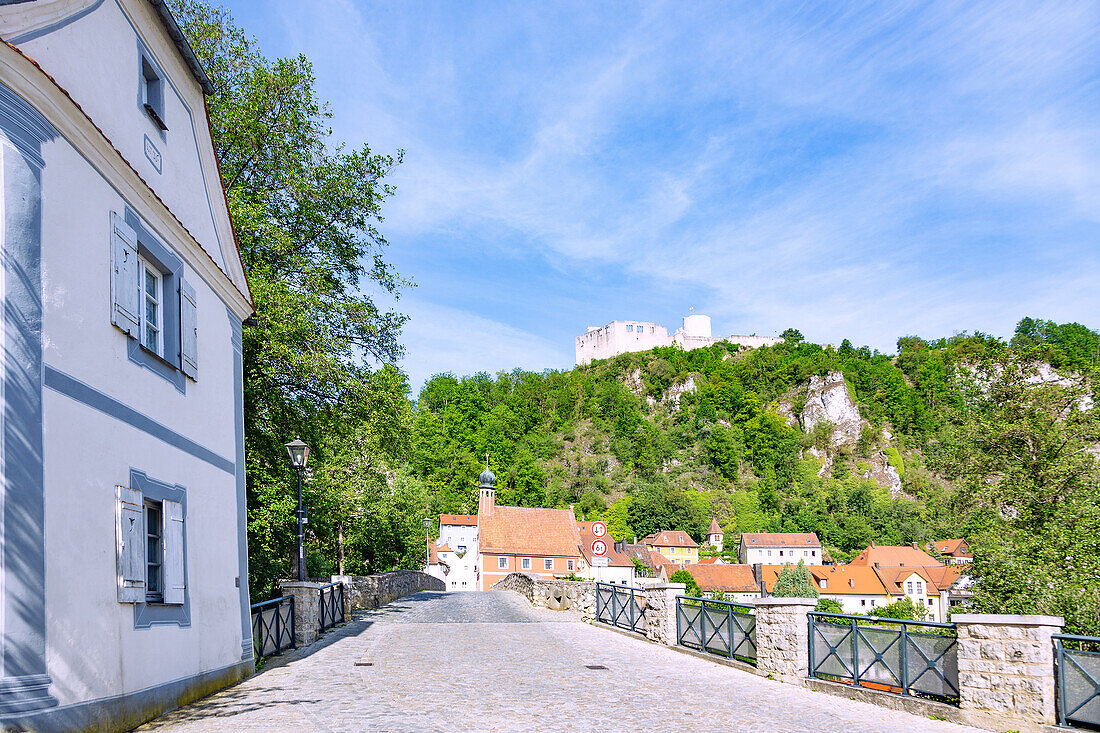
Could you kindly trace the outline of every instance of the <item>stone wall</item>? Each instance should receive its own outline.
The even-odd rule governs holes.
[[[976,724],[982,724],[986,719],[1001,720],[1007,717],[1035,726],[1050,725],[1055,722],[1056,709],[1055,700],[1054,657],[1052,635],[1060,632],[1064,619],[1047,616],[967,614],[956,614],[952,620],[957,626],[958,667],[960,687],[960,706]]]
[[[756,621],[757,670],[760,674],[768,675],[780,680],[800,684],[808,675],[809,632],[807,615],[816,605],[816,600],[807,598],[784,598],[770,597],[755,600]]]
[[[405,596],[422,591],[446,591],[446,585],[443,581],[418,571],[399,570],[397,571],[366,576],[332,576],[332,582],[340,582],[344,584],[345,600],[345,613],[348,618],[354,610],[374,609]]]
[[[586,620],[594,620],[596,611],[595,589],[597,584],[593,581],[572,581],[547,579],[529,573],[515,572],[510,574],[496,584],[492,590],[517,592],[525,597],[535,606],[548,608],[552,610],[568,610],[578,612]]]

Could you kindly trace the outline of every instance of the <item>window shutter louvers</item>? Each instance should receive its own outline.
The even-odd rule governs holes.
[[[197,380],[197,307],[195,289],[181,277],[180,282],[180,325],[181,347],[180,359],[181,369],[185,375]]]
[[[140,277],[136,233],[117,213],[112,213],[112,283],[112,322],[131,337],[136,339],[140,337]]]
[[[145,576],[145,534],[143,496],[142,492],[119,485],[116,489],[116,524],[118,591],[118,601],[124,603],[144,602],[146,597]]]
[[[185,587],[184,558],[184,526],[183,507],[181,503],[166,500],[162,502],[163,508],[164,556],[163,560],[164,600],[165,604],[183,604]]]

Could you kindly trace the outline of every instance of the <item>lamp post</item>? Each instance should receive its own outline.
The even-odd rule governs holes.
[[[304,526],[306,519],[302,496],[302,475],[305,468],[310,450],[307,444],[297,439],[286,446],[292,465],[297,473],[297,508],[296,512],[297,524],[298,556],[297,562],[298,568],[298,580],[303,582],[306,578],[306,571],[304,543]]]
[[[430,517],[425,517],[423,520],[423,525],[425,530],[426,544],[426,562],[425,573],[429,572],[430,568],[430,538],[429,533],[431,525],[431,521]]]

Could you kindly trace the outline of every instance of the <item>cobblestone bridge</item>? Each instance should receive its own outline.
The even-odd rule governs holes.
[[[362,616],[307,649],[289,654],[243,683],[150,723],[141,730],[174,731],[597,731],[871,731],[976,731],[776,682],[583,623],[568,614],[531,608],[526,600],[508,592],[483,593],[419,593]]]

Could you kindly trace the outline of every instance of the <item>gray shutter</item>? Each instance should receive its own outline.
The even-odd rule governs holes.
[[[140,491],[121,486],[116,486],[116,514],[118,593],[118,602],[127,603],[144,602],[146,597],[145,576],[145,534],[143,496]]]
[[[141,292],[136,233],[117,213],[112,213],[112,234],[111,238],[112,256],[112,322],[131,337],[136,339],[140,338],[140,314]]]
[[[162,502],[163,514],[163,575],[164,585],[163,599],[165,604],[183,604],[185,587],[184,558],[184,520],[182,503],[165,500]]]
[[[180,282],[180,330],[181,346],[180,359],[181,369],[185,375],[197,380],[197,307],[195,289],[181,277]]]

